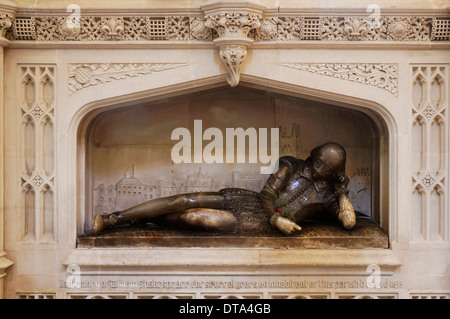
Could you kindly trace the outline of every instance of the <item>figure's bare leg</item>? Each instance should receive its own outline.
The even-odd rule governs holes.
[[[149,221],[162,226],[166,226],[178,229],[205,229],[220,232],[236,232],[237,219],[233,213],[227,210],[223,210],[204,208],[192,208],[184,212],[170,213],[166,215],[158,217]]]
[[[125,210],[105,215],[96,215],[93,220],[92,223],[93,230],[96,235],[109,226],[121,224],[125,223],[130,220],[149,219],[176,212],[183,212],[191,208],[201,208],[224,209],[224,199],[221,194],[214,192],[202,192],[198,193],[193,193],[178,195],[151,200]]]
[[[188,210],[184,213],[180,215],[180,219],[187,224],[196,227],[201,228],[205,228],[209,230],[217,231],[222,232],[233,232],[236,230],[237,220],[234,214],[230,212],[225,210],[221,210],[204,208],[194,208]]]

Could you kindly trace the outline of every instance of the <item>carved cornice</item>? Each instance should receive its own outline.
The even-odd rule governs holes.
[[[68,14],[43,16],[30,14],[14,16],[11,12],[5,13],[12,26],[6,36],[11,41],[36,40],[40,42],[55,41],[130,41],[138,42],[159,41],[213,41],[219,37],[224,38],[238,34],[242,39],[247,37],[256,42],[301,42],[305,41],[330,42],[352,41],[359,42],[369,41],[373,43],[388,41],[393,42],[435,42],[450,41],[450,16],[416,15],[412,16],[396,15],[382,15],[375,17],[364,15],[339,15],[327,16],[321,15],[313,16],[299,13],[273,14],[244,9],[240,11],[228,9],[223,11],[211,10],[203,14],[187,15],[140,15],[132,16],[124,15],[104,16],[83,14],[79,18],[79,25],[67,25]],[[206,21],[208,21],[207,29],[214,29],[212,36],[204,35]]]
[[[118,80],[146,75],[158,72],[162,72],[168,70],[183,67],[189,65],[186,63],[83,63],[79,64],[68,64],[68,80],[69,94],[72,94],[79,90],[92,86],[98,85]]]
[[[256,29],[260,28],[264,12],[266,8],[256,2],[247,1],[237,2],[213,1],[215,2],[209,2],[202,6],[205,19],[207,22],[207,27],[213,28],[218,34],[219,39],[214,40],[216,41],[220,41],[220,39],[247,39],[250,31]]]
[[[236,0],[232,1],[217,0],[207,2],[197,9],[172,11],[160,9],[139,14],[139,10],[121,12],[115,9],[100,11],[86,10],[73,20],[69,19],[71,15],[62,11],[24,10],[15,18],[5,16],[3,29],[6,38],[18,47],[37,46],[49,48],[72,44],[81,47],[110,48],[120,46],[143,47],[149,44],[168,47],[180,48],[185,44],[189,48],[215,45],[218,49],[218,54],[229,74],[228,81],[233,87],[239,83],[240,73],[250,47],[267,48],[281,48],[285,47],[306,48],[313,48],[385,49],[386,47],[400,49],[440,48],[448,49],[450,45],[450,17],[447,12],[424,10],[402,11],[384,10],[375,14],[362,10],[342,10],[334,12],[325,9],[316,11],[297,9],[267,8],[255,1]],[[74,81],[71,86],[72,91],[87,84]],[[385,90],[395,91],[394,82],[390,82]]]
[[[281,63],[279,65],[301,71],[305,71],[331,77],[350,81],[372,86],[383,89],[397,96],[398,94],[398,65],[394,64],[356,63]]]

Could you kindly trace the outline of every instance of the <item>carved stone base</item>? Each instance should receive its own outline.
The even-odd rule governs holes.
[[[355,228],[349,231],[342,229],[339,225],[332,223],[312,223],[302,224],[302,230],[293,236],[288,237],[276,230],[262,234],[250,234],[214,233],[206,231],[180,230],[168,230],[150,224],[137,227],[118,227],[107,230],[103,234],[96,236],[89,234],[78,237],[77,248],[136,247],[216,247],[265,248],[313,248],[320,249],[359,248],[389,248],[388,234],[373,220],[363,216],[359,216]]]

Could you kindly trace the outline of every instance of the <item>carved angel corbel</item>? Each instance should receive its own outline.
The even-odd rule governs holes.
[[[247,36],[253,30],[259,31],[262,24],[265,7],[253,1],[232,2],[218,1],[212,1],[205,4],[202,8],[205,14],[205,27],[213,29],[217,32],[218,38],[213,41],[219,48],[219,56],[226,67],[230,75],[227,81],[232,86],[237,86],[239,82],[241,67],[247,56],[247,49],[252,45],[253,40]]]

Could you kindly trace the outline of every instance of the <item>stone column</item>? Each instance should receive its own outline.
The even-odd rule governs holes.
[[[4,235],[5,225],[4,221],[5,215],[4,206],[5,208],[4,195],[5,184],[4,175],[4,135],[5,137],[4,130],[5,130],[4,123],[4,81],[3,83],[4,75],[4,48],[9,45],[9,41],[5,37],[6,30],[11,27],[17,8],[13,1],[4,0],[0,0],[0,299],[3,299],[4,293],[4,279],[6,275],[6,269],[14,263],[6,257],[4,243]]]

